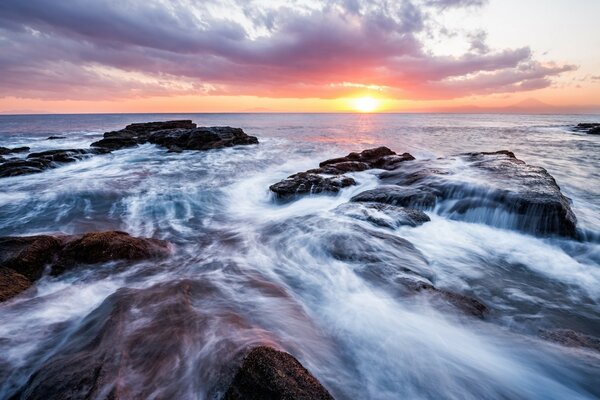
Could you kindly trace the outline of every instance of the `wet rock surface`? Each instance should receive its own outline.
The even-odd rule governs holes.
[[[318,168],[294,174],[283,180],[270,186],[270,190],[280,199],[289,200],[301,195],[325,193],[332,194],[338,193],[340,189],[357,184],[354,179],[343,174],[361,171],[372,169],[392,169],[404,161],[409,161],[414,159],[409,153],[398,155],[385,146],[372,149],[368,149],[358,153],[351,153],[344,157],[332,159],[321,162]]]
[[[30,280],[26,277],[13,270],[8,268],[0,267],[0,303],[11,298],[28,289],[32,284]]]
[[[0,268],[7,269],[23,276],[30,281],[34,281],[40,278],[48,267],[50,274],[57,275],[77,265],[95,264],[111,261],[136,261],[164,257],[170,255],[170,250],[168,242],[156,239],[134,237],[124,232],[113,231],[88,233],[81,235],[70,235],[54,236],[44,235],[28,237],[0,237]],[[12,282],[15,289],[13,294],[18,294],[23,282],[15,275],[6,274],[3,281],[6,285],[11,286],[10,276],[16,277]]]
[[[334,212],[371,223],[377,226],[385,227],[393,229],[402,226],[408,226],[415,227],[431,220],[423,211],[412,208],[400,207],[394,205],[368,202],[363,203],[346,203],[337,207]]]
[[[56,168],[64,164],[79,161],[95,155],[108,153],[102,149],[68,149],[66,150],[52,150],[41,152],[31,153],[24,159],[20,159],[8,160],[0,165],[0,177],[5,177],[22,175],[42,172],[48,169]]]
[[[6,155],[19,153],[23,153],[28,151],[31,149],[28,147],[18,147],[14,148],[0,147],[0,155]]]
[[[574,128],[574,130],[587,133],[589,134],[593,134],[600,135],[600,123],[578,123]]]
[[[224,396],[222,400],[266,400],[270,399],[325,400],[332,400],[333,398],[317,379],[290,354],[267,347],[261,346],[251,350],[244,359],[230,386]]]
[[[229,127],[198,127],[190,120],[141,123],[130,124],[123,130],[104,133],[104,138],[99,141],[92,143],[92,147],[104,148],[112,151],[124,148],[133,147],[145,143],[153,143],[167,148],[171,151],[175,149],[186,150],[203,150],[216,149],[238,145],[258,144],[258,138],[245,134],[242,129]]]

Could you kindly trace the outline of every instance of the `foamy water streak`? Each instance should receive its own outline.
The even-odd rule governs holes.
[[[387,145],[398,152],[409,151],[422,160],[469,151],[510,149],[529,163],[547,168],[573,202],[580,228],[593,235],[600,231],[598,187],[588,183],[600,180],[600,140],[566,132],[565,127],[574,117],[386,116],[324,116],[202,115],[190,117],[201,125],[238,125],[261,140],[260,145],[205,152],[169,153],[150,144],[99,156],[37,175],[2,179],[0,198],[0,233],[25,235],[46,232],[76,233],[117,228],[136,235],[164,238],[176,245],[175,255],[166,261],[137,264],[131,267],[108,264],[43,279],[22,296],[0,307],[0,398],[10,398],[44,362],[55,355],[89,349],[87,340],[102,336],[100,349],[132,354],[121,367],[120,381],[139,397],[210,398],[220,393],[218,370],[231,362],[232,353],[247,346],[268,343],[292,353],[339,399],[453,398],[458,399],[591,399],[599,397],[600,356],[595,352],[558,346],[537,338],[541,329],[569,328],[600,337],[600,246],[597,241],[537,237],[515,230],[514,214],[452,214],[453,199],[427,211],[432,220],[418,227],[380,228],[335,211],[357,193],[379,186],[376,170],[352,174],[358,185],[343,190],[338,196],[314,195],[284,205],[275,202],[267,187],[293,173],[315,167],[321,160],[377,145]],[[180,116],[108,116],[104,120],[81,117],[77,132],[68,132],[67,146],[43,138],[69,130],[56,121],[18,119],[1,137],[3,146],[36,144],[35,150],[85,146],[95,139],[92,133],[117,128],[134,121],[172,119]],[[443,289],[477,297],[492,309],[485,322],[437,304],[424,296],[406,296],[394,283],[398,279],[415,274]],[[460,179],[469,187],[469,168],[456,164]],[[137,359],[134,348],[148,353]],[[156,348],[168,349],[157,356]]]

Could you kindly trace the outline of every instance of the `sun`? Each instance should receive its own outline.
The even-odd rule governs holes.
[[[359,112],[366,113],[374,112],[379,106],[379,101],[372,97],[359,97],[361,98],[356,98],[351,101],[351,105],[353,109]]]

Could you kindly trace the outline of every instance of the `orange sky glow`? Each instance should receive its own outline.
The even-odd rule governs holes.
[[[600,31],[594,17],[600,14],[600,1],[580,0],[576,6],[565,0],[550,0],[543,5],[533,0],[405,0],[390,8],[378,2],[346,1],[333,2],[293,1],[234,2],[240,6],[236,10],[217,0],[205,3],[126,0],[120,3],[100,1],[90,8],[83,1],[29,2],[10,0],[0,3],[0,113],[281,112],[497,112],[600,113]]]

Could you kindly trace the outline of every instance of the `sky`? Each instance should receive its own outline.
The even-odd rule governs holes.
[[[332,112],[361,111],[406,112],[423,111],[476,112],[481,111],[600,112],[600,0],[325,0],[232,0],[204,1],[182,0],[1,0],[0,5],[0,113],[181,112]]]

